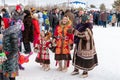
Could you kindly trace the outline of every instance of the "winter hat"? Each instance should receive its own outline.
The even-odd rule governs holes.
[[[19,5],[17,5],[16,8],[16,10],[22,10],[21,6]]]
[[[38,19],[38,14],[36,13],[34,13],[33,16],[34,19]]]
[[[84,23],[88,20],[90,19],[88,15],[82,15],[81,17],[82,23]]]

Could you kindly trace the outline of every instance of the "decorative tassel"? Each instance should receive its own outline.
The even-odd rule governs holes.
[[[57,66],[58,62],[59,61],[56,61],[56,65],[54,66]]]
[[[69,67],[70,61],[68,59],[67,63],[67,67]]]

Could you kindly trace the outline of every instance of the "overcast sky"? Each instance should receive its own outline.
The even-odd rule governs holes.
[[[67,0],[9,0],[5,0],[6,4],[15,4],[19,2],[20,1],[20,3],[24,3],[25,1],[26,4],[32,1],[36,2],[37,6],[39,3],[39,5],[43,5],[54,4],[65,2],[69,1]],[[98,7],[100,4],[104,3],[105,4],[107,8],[111,8],[114,1],[115,0],[69,0],[70,1],[76,1],[87,2],[88,5],[93,4]],[[0,3],[2,4],[2,0],[0,0],[1,2]]]

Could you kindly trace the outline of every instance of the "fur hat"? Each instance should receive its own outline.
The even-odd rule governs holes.
[[[45,38],[46,40],[50,40],[51,36],[52,38],[52,33],[50,32],[46,32],[45,34]]]

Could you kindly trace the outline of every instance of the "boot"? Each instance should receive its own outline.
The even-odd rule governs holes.
[[[20,64],[19,63],[19,68],[20,70],[24,70],[25,68]]]
[[[79,74],[79,70],[75,68],[73,72],[72,71],[71,75],[75,75]]]
[[[45,67],[44,71],[49,71],[50,69],[50,65],[49,64],[45,64]]]
[[[82,76],[80,77],[84,78],[88,77],[88,71],[83,71]]]
[[[45,64],[42,64],[42,68],[44,71],[45,67]]]
[[[10,77],[9,80],[17,80],[14,78]]]
[[[66,59],[64,62],[64,67],[62,71],[65,72],[67,72],[68,69],[67,64],[68,61]]]
[[[57,69],[58,71],[62,71],[62,60],[57,62],[59,63],[59,67]]]

